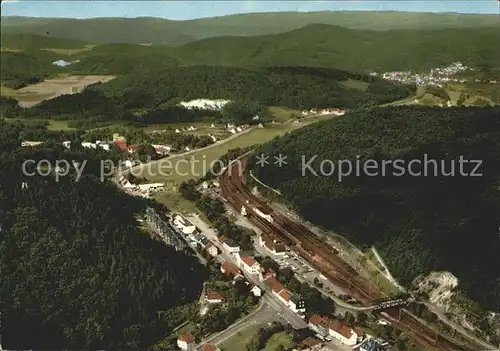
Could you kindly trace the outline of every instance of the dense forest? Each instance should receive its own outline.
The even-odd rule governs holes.
[[[138,228],[137,218],[148,204],[146,200],[132,198],[106,182],[100,182],[95,173],[99,168],[89,166],[99,161],[97,153],[89,162],[82,178],[76,182],[74,177],[61,177],[57,183],[55,177],[22,176],[22,162],[26,159],[63,159],[84,161],[93,155],[84,155],[77,151],[65,151],[62,146],[56,147],[57,136],[43,135],[48,144],[52,139],[54,147],[33,148],[20,148],[21,133],[28,133],[20,124],[7,124],[0,120],[0,272],[0,309],[2,313],[1,333],[3,346],[9,349],[145,349],[162,337],[165,330],[163,322],[156,314],[160,311],[167,311],[179,305],[193,301],[199,296],[206,273],[194,257],[165,246]]]
[[[281,168],[271,165],[265,167],[253,166],[254,173],[265,183],[280,190],[287,201],[307,219],[341,233],[354,243],[366,247],[373,244],[379,249],[393,274],[404,283],[408,283],[419,274],[435,270],[449,270],[459,277],[461,288],[486,307],[500,312],[500,237],[498,231],[500,216],[500,108],[410,108],[400,107],[367,109],[347,114],[343,117],[309,126],[264,145],[257,153],[263,152],[267,155],[286,154],[288,163]],[[461,156],[466,160],[482,160],[478,172],[483,176],[471,176],[476,165],[472,163],[458,164]],[[411,164],[412,177],[407,168],[403,175],[395,164],[381,162],[400,160],[399,166],[410,167],[409,161],[421,160],[421,164]],[[348,164],[340,165],[339,160],[350,160],[353,172],[340,178],[339,172],[348,173]],[[437,164],[430,162],[426,168],[425,159],[437,160]],[[427,176],[417,174],[427,169]],[[356,160],[361,171],[356,171]],[[318,156],[309,164],[314,155]]]
[[[206,39],[179,46],[149,46],[126,44],[110,44],[97,47],[90,51],[81,54],[81,62],[70,68],[81,73],[108,74],[120,74],[131,73],[139,67],[181,67],[202,65],[215,66],[247,67],[300,66],[332,68],[350,71],[377,71],[410,70],[421,71],[448,65],[454,61],[460,61],[469,66],[488,65],[496,68],[500,50],[496,44],[500,38],[498,27],[465,29],[399,30],[384,31],[354,30],[325,24],[311,24],[311,25],[280,34],[249,37],[226,36]],[[456,38],[461,38],[466,45],[455,45]]]
[[[213,111],[189,110],[176,106],[179,102],[198,98],[227,99],[239,102],[240,106],[244,104],[246,109],[234,108],[224,114],[246,115],[247,119],[255,113],[265,110],[264,106],[286,106],[291,108],[354,107],[375,105],[400,99],[407,97],[415,87],[398,85],[376,78],[335,70],[298,67],[278,67],[262,69],[251,69],[201,66],[188,68],[138,71],[135,73],[119,77],[105,84],[96,84],[89,87],[81,94],[65,95],[46,101],[30,109],[14,108],[11,102],[3,99],[1,103],[10,109],[4,111],[5,117],[20,117],[78,119],[91,118],[101,120],[127,120],[147,123],[188,122],[216,115]],[[342,83],[350,79],[363,81],[367,86],[366,90],[347,87]]]
[[[0,84],[9,88],[18,89],[30,84],[38,83],[62,70],[51,64],[57,59],[57,55],[49,52],[32,50],[30,50],[23,52],[12,52],[4,51],[0,52]]]

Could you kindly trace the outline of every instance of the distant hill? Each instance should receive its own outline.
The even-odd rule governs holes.
[[[118,42],[127,43],[182,44],[201,39],[225,35],[246,36],[273,34],[294,30],[310,24],[323,24],[336,25],[351,29],[376,30],[381,31],[397,29],[427,29],[489,27],[498,27],[497,15],[480,15],[447,13],[443,14],[425,13],[385,12],[313,12],[309,13],[282,12],[272,13],[240,14],[213,18],[182,21],[176,21],[154,18],[142,18],[128,19],[122,18],[66,19],[17,17],[2,17],[2,33],[30,33],[35,34],[46,33],[50,36],[82,40],[93,43],[107,43]]]
[[[47,35],[39,35],[24,33],[25,34],[6,33],[2,33],[1,38],[1,42],[0,44],[2,48],[14,49],[19,50],[53,48],[76,49],[84,47],[87,44],[83,41],[71,39],[58,38]]]
[[[425,70],[450,64],[454,61],[461,61],[465,64],[473,66],[481,64],[498,65],[500,32],[497,27],[487,28],[417,30],[405,30],[377,31],[355,30],[335,26],[316,24],[281,34],[247,37],[225,37],[211,38],[176,47],[156,46],[143,46],[128,44],[116,44],[99,46],[82,56],[81,61],[75,68],[87,73],[118,74],[132,72],[139,66],[188,66],[192,65],[235,66],[239,67],[296,66],[323,67],[354,71]],[[458,37],[461,44],[457,44]]]

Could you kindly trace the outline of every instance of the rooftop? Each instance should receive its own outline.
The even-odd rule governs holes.
[[[292,296],[292,293],[288,291],[283,289],[279,294],[279,296],[283,298],[284,300],[288,302]]]
[[[312,337],[307,337],[309,338],[304,339],[301,344],[302,345],[308,348],[311,348],[317,345],[321,344],[321,341],[317,339]]]
[[[220,293],[216,292],[210,292],[205,295],[205,299],[210,300],[223,300],[223,297]]]
[[[195,341],[195,336],[190,333],[188,333],[181,336],[180,336],[178,340],[183,341],[189,344]]]
[[[255,264],[257,263],[253,258],[249,256],[246,256],[242,258],[242,260],[247,266],[251,267]]]
[[[221,266],[221,267],[224,271],[225,274],[229,274],[235,276],[242,274],[238,267],[230,262],[225,261]]]
[[[176,219],[179,223],[185,227],[194,226],[193,224],[183,217],[179,215],[178,216],[177,214]]]
[[[279,293],[280,291],[284,289],[284,287],[278,280],[271,276],[265,280],[265,282],[275,293]]]
[[[203,351],[214,351],[218,350],[217,347],[212,344],[207,344],[209,343],[205,344],[202,350]]]
[[[226,245],[229,247],[238,247],[240,246],[236,244],[233,240],[228,238],[228,239],[225,240],[224,243]]]
[[[348,339],[351,337],[354,332],[351,328],[346,325],[335,319],[334,321],[333,319],[330,325],[330,330],[331,330],[339,334]]]
[[[328,326],[328,319],[324,317],[322,317],[316,314],[315,314],[310,318],[309,323],[316,326],[319,325],[326,327]]]

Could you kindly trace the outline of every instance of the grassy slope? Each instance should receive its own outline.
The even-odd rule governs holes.
[[[125,19],[121,18],[107,18],[80,20],[74,19],[62,19],[7,17],[2,17],[2,29],[6,32],[19,32],[36,34],[49,32],[52,36],[84,40],[90,42],[101,43],[118,42],[141,43],[147,42],[177,44],[184,43],[203,38],[226,35],[257,35],[278,33],[296,29],[309,24],[318,23],[336,25],[348,28],[382,30],[394,29],[465,28],[481,26],[496,27],[497,19],[495,15],[436,14],[424,13],[382,12],[317,12],[309,13],[283,12],[281,13],[243,14],[212,18],[183,21],[174,21],[162,19],[150,18]]]

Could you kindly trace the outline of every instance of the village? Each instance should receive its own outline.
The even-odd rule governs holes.
[[[419,86],[434,86],[441,87],[447,83],[465,83],[470,81],[467,79],[454,77],[458,73],[468,71],[472,71],[473,69],[466,66],[459,62],[453,62],[449,67],[431,69],[429,73],[423,73],[419,74],[411,71],[400,71],[380,73],[374,72],[369,75],[380,77],[386,80],[410,84],[408,83],[413,83]],[[475,79],[471,82],[478,83],[482,83],[497,84],[497,80],[485,80]]]
[[[308,281],[312,286],[314,279],[321,279],[321,275],[295,253],[287,248],[284,244],[263,233],[253,238],[253,246],[251,250],[242,250],[241,246],[233,240],[217,233],[205,225],[198,216],[189,216],[189,219],[180,214],[173,214],[170,218],[169,223],[177,234],[194,250],[211,256],[219,267],[221,273],[231,278],[233,284],[240,280],[244,281],[252,295],[259,298],[277,301],[281,305],[279,315],[285,317],[285,323],[290,321],[296,329],[310,330],[298,345],[296,350],[330,350],[339,347],[343,350],[354,349],[362,351],[371,351],[384,350],[387,342],[367,334],[363,329],[349,326],[344,322],[336,318],[307,313],[307,306],[302,296],[294,293],[287,289],[283,283],[277,279],[277,273],[272,269],[265,269],[259,262],[264,257],[268,257],[278,263],[280,268],[290,267],[296,276],[314,272]],[[186,333],[178,337],[177,346],[182,350],[220,350],[214,345],[197,339],[190,333]],[[225,296],[219,291],[205,291],[201,304],[205,305],[203,314],[210,306],[224,304]],[[212,183],[204,182],[201,188],[217,187],[219,182],[213,181]],[[379,324],[387,325],[386,320],[379,320]],[[337,313],[344,312],[340,308]]]

